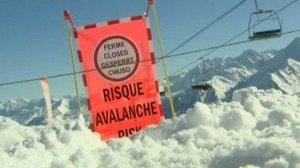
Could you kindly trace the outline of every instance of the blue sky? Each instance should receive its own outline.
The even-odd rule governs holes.
[[[69,10],[73,18],[74,24],[78,26],[143,14],[147,6],[147,0],[113,0],[107,1],[101,0],[66,0],[58,1],[42,0],[38,1],[4,0],[0,0],[0,19],[1,25],[0,38],[0,55],[1,59],[0,66],[0,83],[16,81],[55,75],[72,72],[71,62],[67,38],[67,32],[63,14],[63,10]],[[236,0],[224,1],[214,0],[205,1],[193,0],[186,1],[178,0],[157,0],[155,5],[159,23],[163,45],[164,53],[166,54],[215,19],[242,0]],[[254,0],[248,0],[234,11],[213,25],[190,42],[175,52],[173,54],[220,45],[241,32],[247,29],[250,13],[255,11]],[[259,51],[263,51],[267,49],[282,49],[292,41],[295,37],[300,36],[300,33],[293,33],[279,38],[248,43],[220,49],[212,53],[207,57],[234,57],[239,55],[245,50],[251,48]],[[6,100],[14,98],[39,98],[43,96],[39,81],[19,84],[0,86],[0,100]],[[300,29],[300,3],[298,1],[278,14],[283,24],[283,32]],[[55,97],[71,94],[75,94],[72,76],[49,79],[51,94]],[[205,54],[207,52],[202,52],[194,54],[186,55],[179,57],[170,58],[166,60],[169,74],[171,74],[189,63]],[[259,4],[262,8],[277,10],[293,0],[258,0]],[[156,57],[160,56],[157,44],[152,13],[150,12],[150,20],[153,34]],[[248,34],[246,33],[231,42],[247,40]],[[163,77],[163,72],[159,61],[157,69],[159,77]],[[85,93],[80,80],[79,82],[81,95]],[[80,70],[80,65],[77,63],[77,70]]]

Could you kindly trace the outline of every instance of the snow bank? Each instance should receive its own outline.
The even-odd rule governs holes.
[[[276,90],[261,91],[254,88],[246,88],[233,93],[233,102],[228,103],[222,102],[208,105],[198,102],[184,114],[174,119],[164,120],[160,127],[149,127],[146,131],[131,138],[125,138],[104,142],[100,141],[100,135],[92,132],[87,128],[83,117],[79,116],[76,120],[65,121],[56,119],[54,126],[23,126],[6,117],[0,117],[0,153],[1,167],[51,167],[55,168],[90,167],[113,167],[117,168],[130,167],[144,167],[148,168],[159,167],[179,167],[194,168],[198,167],[223,168],[300,168],[300,97],[296,95],[288,95]]]

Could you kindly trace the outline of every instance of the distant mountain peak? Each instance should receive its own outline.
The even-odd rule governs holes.
[[[291,58],[295,60],[300,61],[300,37],[298,37],[294,39],[283,51],[284,52],[280,54],[282,55],[286,58]]]
[[[296,48],[300,46],[300,37],[296,37],[286,48],[288,49],[292,48]]]

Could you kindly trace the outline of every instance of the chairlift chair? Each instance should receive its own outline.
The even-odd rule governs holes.
[[[203,76],[203,74],[206,70],[207,69],[205,61],[204,62],[203,57],[200,58],[200,59],[202,63],[202,68],[201,73],[193,73],[191,76],[190,83],[190,87],[194,90],[198,90],[206,92],[207,91],[211,89],[212,88],[212,84],[210,84],[201,77]],[[202,79],[201,82],[197,83],[195,83],[195,79],[194,78],[198,79],[198,81],[202,78]],[[197,77],[194,76],[199,76]]]
[[[257,1],[255,1],[257,11],[251,13],[249,21],[248,26],[249,39],[252,40],[264,39],[271,38],[280,37],[281,35],[282,29],[282,25],[277,13],[272,10],[268,10],[258,9],[257,5]],[[275,23],[270,30],[269,28],[265,28],[257,30],[259,24],[266,23],[271,23],[270,21],[276,22]]]
[[[197,83],[194,82],[194,80],[193,76],[198,75],[202,75],[199,73],[194,73],[196,74],[192,74],[190,84],[191,88],[194,90],[204,91],[205,92],[211,89],[212,87],[212,85],[208,83],[208,82],[203,79],[201,82]]]
[[[191,85],[191,88],[195,90],[206,91],[210,90],[212,87],[211,85],[206,82],[202,81],[204,82],[202,82],[198,84]]]

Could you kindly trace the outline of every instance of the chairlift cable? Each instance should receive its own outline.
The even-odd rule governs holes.
[[[217,22],[224,17],[233,11],[245,2],[247,1],[245,0],[243,0],[228,10],[217,18],[201,29],[190,37],[184,41],[180,44],[165,55],[166,56],[167,56],[173,53],[185,45],[199,35],[204,32],[204,31],[215,23]]]
[[[254,40],[246,40],[235,43],[232,43],[228,45],[228,43],[232,41],[243,34],[247,32],[249,28],[248,28],[227,41],[221,45],[215,47],[211,47],[210,49],[207,48],[202,50],[198,50],[182,53],[171,55],[168,56],[176,56],[188,54],[194,53],[206,50],[211,50],[203,56],[199,57],[202,58],[203,58],[207,56],[218,49],[221,48],[232,45],[234,45],[249,42]],[[274,15],[280,12],[288,7],[297,1],[299,0],[294,0],[278,10],[273,13],[273,14],[257,23],[258,24],[254,24],[251,28],[254,28],[252,27],[256,26],[265,20],[268,19]],[[193,64],[199,60],[199,58],[181,68],[170,75],[171,76],[179,72],[185,68]],[[169,57],[167,56],[165,56],[165,58]],[[255,40],[259,40],[261,39],[257,39]],[[285,33],[288,34],[288,33],[289,32]],[[293,32],[295,32],[294,30]]]
[[[245,41],[241,41],[233,43],[225,44],[208,48],[201,49],[192,51],[185,52],[172,55],[171,55],[165,58],[167,58],[177,57],[180,56],[190,54],[201,52],[209,50],[212,50],[206,54],[205,55],[200,57],[181,68],[169,75],[171,76],[176,74],[186,68],[195,63],[199,60],[204,58],[204,57],[209,55],[211,53],[220,48],[228,47],[231,46],[238,45],[243,43],[254,42],[253,40],[243,40]],[[300,32],[300,29],[296,30],[295,30],[282,33],[282,36],[285,35],[293,33]],[[254,41],[265,40],[267,39],[265,39],[261,39],[257,40]]]
[[[171,55],[165,58],[171,58],[189,54],[196,53],[200,52],[214,49],[219,48],[227,47],[237,45],[244,43],[251,42],[255,42],[252,40],[246,40],[237,42],[234,43],[230,43],[225,45],[221,45],[208,48],[205,48],[197,50],[187,52]],[[10,85],[15,84],[31,82],[35,81],[39,81],[41,78],[41,77],[39,78],[35,78],[23,80],[8,82],[4,83],[0,83],[0,86]],[[74,75],[74,73],[65,73],[61,74],[48,76],[44,77],[50,79],[56,78],[63,77]],[[171,76],[179,72],[185,68],[193,64],[197,61],[204,58],[202,57],[204,56],[197,58],[196,60],[183,67],[170,75]],[[89,69],[91,70],[79,71],[75,72],[75,74],[81,74],[95,71],[98,69]],[[282,33],[282,35],[285,35],[293,33],[300,32],[300,28],[296,30],[290,31]],[[148,60],[143,60],[145,61],[141,61],[139,62],[150,61]],[[156,58],[156,60],[160,59],[161,58]],[[254,40],[257,41],[259,40]]]

